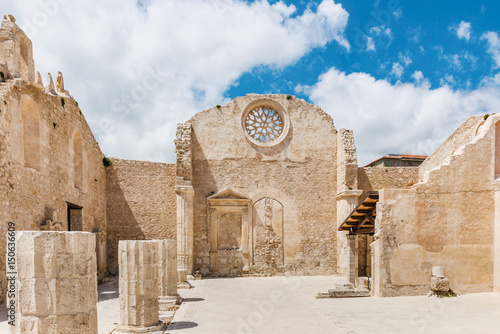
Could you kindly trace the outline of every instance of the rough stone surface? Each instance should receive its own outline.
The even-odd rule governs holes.
[[[30,82],[35,82],[35,66],[33,58],[33,50],[31,41],[21,29],[17,26],[13,17],[9,19],[4,19],[1,24],[0,29],[0,37],[2,40],[2,45],[0,48],[0,60],[3,77],[5,80],[18,78]]]
[[[423,181],[415,185],[409,190],[382,194],[377,207],[375,255],[377,266],[373,282],[374,294],[378,296],[422,295],[428,292],[432,266],[441,266],[446,268],[446,275],[456,293],[493,292],[495,281],[495,263],[498,259],[495,250],[495,222],[498,216],[496,198],[495,160],[499,147],[496,141],[500,134],[496,127],[500,117],[496,115],[490,117],[484,122],[484,117],[474,117],[465,123],[461,130],[452,135],[439,151],[441,156],[446,154],[441,150],[447,150],[447,158],[424,175]],[[459,147],[455,143],[466,143]],[[467,128],[475,129],[470,132]]]
[[[18,271],[15,301],[17,307],[16,326],[10,326],[10,334],[68,334],[72,333],[93,334],[97,333],[97,282],[95,244],[95,234],[82,232],[30,232],[24,231],[17,234],[17,266]]]
[[[363,297],[370,297],[370,291],[368,290],[345,289],[339,289],[341,290],[335,289],[330,289],[329,291],[328,289],[329,297],[332,298],[342,298]]]
[[[444,278],[438,277],[431,277],[431,282],[430,287],[431,291],[436,292],[446,292],[450,291],[450,284],[449,280],[445,277]]]
[[[131,240],[176,239],[176,222],[175,165],[169,164],[117,159],[112,157],[112,165],[106,168],[107,188],[107,204],[106,209],[108,225],[107,241],[108,245],[108,267],[110,272],[114,274],[118,272],[118,240]]]

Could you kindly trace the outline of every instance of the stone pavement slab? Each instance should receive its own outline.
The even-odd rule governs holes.
[[[500,294],[489,293],[464,295],[455,298],[417,297],[375,298],[315,299],[316,293],[334,287],[336,282],[341,282],[341,277],[293,277],[241,278],[208,279],[193,282],[195,289],[180,291],[187,301],[178,311],[166,333],[173,334],[261,334],[368,333],[500,333]]]

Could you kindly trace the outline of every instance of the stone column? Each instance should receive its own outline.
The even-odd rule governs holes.
[[[346,236],[347,240],[347,277],[348,281],[354,284],[355,283],[356,275],[356,235],[348,235]]]
[[[127,240],[119,242],[119,290],[120,312],[120,323],[112,333],[114,334],[145,333],[161,333],[165,330],[164,325],[159,319],[158,286],[158,241],[145,241]]]
[[[96,304],[97,300],[97,280],[95,246],[95,237],[92,233],[78,232],[54,232],[25,231],[17,233],[17,273],[15,293],[15,297],[6,303],[11,306],[11,301],[16,307],[15,326],[9,326],[11,334],[52,334],[71,333],[94,334],[98,333]]]
[[[194,189],[190,184],[182,185],[177,184],[176,188],[177,198],[177,246],[178,268],[179,271],[185,271],[186,275],[192,275],[193,271],[193,244],[194,240],[193,221],[193,207]],[[184,274],[181,273],[179,278],[184,279]],[[185,281],[181,281],[178,283],[187,283],[187,276]]]
[[[181,299],[177,292],[177,245],[175,240],[158,240],[158,269],[159,291],[159,309],[160,319],[163,321],[170,320],[170,312],[173,306],[180,303]]]
[[[340,276],[347,277],[348,273],[348,254],[346,242],[346,237],[349,232],[343,231],[338,231],[338,229],[343,222],[356,207],[358,203],[358,199],[362,192],[361,190],[346,190],[341,192],[336,195],[337,205],[337,262],[338,272]]]

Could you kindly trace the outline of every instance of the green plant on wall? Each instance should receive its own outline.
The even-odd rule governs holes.
[[[112,161],[108,158],[107,157],[103,157],[103,164],[106,168],[107,167],[112,165]]]

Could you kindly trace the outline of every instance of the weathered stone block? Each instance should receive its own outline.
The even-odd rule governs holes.
[[[345,282],[347,283],[335,283],[335,286],[336,290],[349,290],[354,289],[354,284],[350,282]]]
[[[436,292],[446,292],[450,291],[450,283],[448,279],[449,278],[431,277],[431,283],[430,287],[431,291]]]
[[[328,290],[330,299],[331,298],[341,298],[362,297],[370,297],[370,291],[368,290],[344,289],[340,290],[336,289],[330,289],[332,290]]]
[[[53,306],[52,294],[46,280],[40,279],[28,279],[23,281],[18,285],[19,291],[19,311],[23,314],[36,316],[40,314],[47,314],[52,312]]]
[[[432,275],[433,277],[444,278],[445,276],[445,272],[444,267],[439,267],[435,266],[437,267],[432,267]]]
[[[29,244],[33,244],[31,255],[28,251],[18,257],[18,264],[22,274],[18,276],[17,283],[19,290],[16,301],[18,308],[16,316],[16,326],[11,328],[11,334],[59,334],[72,333],[93,334],[97,333],[96,307],[97,297],[96,261],[94,253],[93,243],[88,240],[96,237],[90,233],[76,232],[18,232],[20,246],[24,241],[29,245],[23,249],[30,250]],[[72,245],[78,249],[79,255],[74,251],[66,252],[68,245]]]

